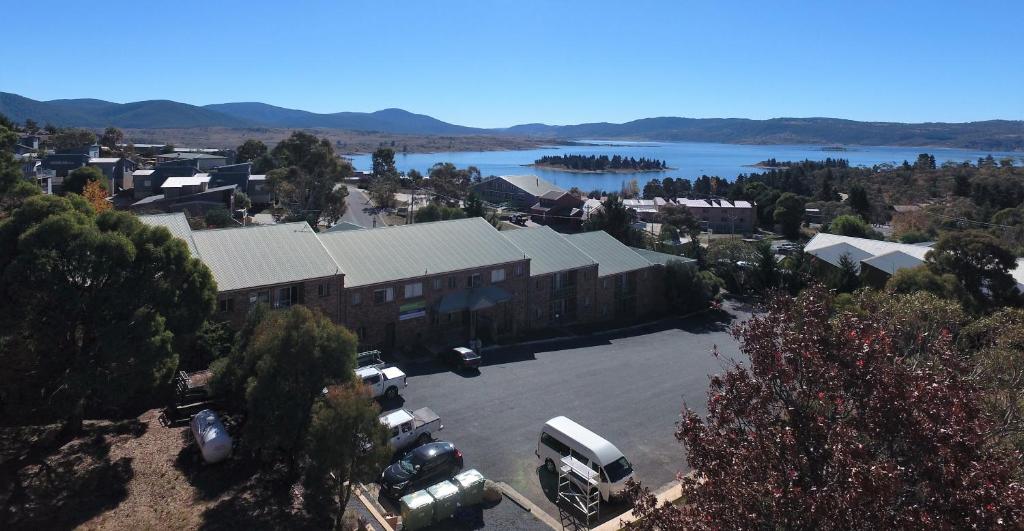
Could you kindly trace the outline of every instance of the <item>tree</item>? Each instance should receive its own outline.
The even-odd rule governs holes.
[[[724,281],[726,289],[737,294],[745,292],[750,288],[750,270],[756,259],[756,250],[755,246],[740,239],[730,239],[715,239],[708,243],[706,258],[707,262],[716,275]]]
[[[369,188],[369,196],[374,203],[379,208],[390,208],[395,202],[395,195],[399,189],[397,179],[387,178],[382,178],[378,179],[374,179]]]
[[[805,202],[803,198],[787,191],[781,195],[775,203],[773,218],[774,222],[779,225],[783,234],[786,238],[793,239],[798,238],[800,233],[799,229],[804,216]]]
[[[963,291],[955,276],[951,274],[935,274],[926,264],[918,267],[898,269],[887,282],[885,288],[890,293],[908,294],[919,292],[927,292],[942,298],[960,300],[963,295]]]
[[[82,195],[96,213],[101,213],[112,209],[113,205],[107,201],[107,191],[101,182],[97,180],[89,180],[86,185]]]
[[[79,429],[84,414],[103,414],[151,403],[175,370],[182,340],[192,335],[213,311],[216,289],[210,271],[198,259],[190,257],[186,244],[162,227],[149,227],[129,213],[110,211],[96,215],[82,196],[32,196],[0,225],[0,296],[18,305],[0,305],[0,364],[5,372],[1,403],[6,415],[27,416],[37,423],[46,419],[63,420],[69,433]]]
[[[93,132],[82,129],[64,129],[51,136],[49,141],[52,147],[57,150],[77,149],[95,144],[97,140],[96,136]]]
[[[236,189],[232,197],[232,202],[235,209],[243,211],[243,218],[247,213],[252,204],[251,200],[247,194],[240,189]]]
[[[855,185],[850,188],[846,203],[862,218],[866,221],[870,221],[871,207],[867,192],[863,186]]]
[[[461,219],[467,217],[466,212],[462,209],[455,207],[451,207],[433,202],[415,211],[414,222],[418,223],[456,219]]]
[[[832,220],[828,225],[827,232],[834,234],[852,237],[882,240],[883,238],[882,234],[875,230],[860,217],[851,215],[841,215]]]
[[[654,178],[645,183],[643,190],[643,199],[651,200],[657,197],[665,197],[665,190],[660,179]]]
[[[602,230],[626,245],[636,244],[640,239],[639,233],[632,225],[634,221],[633,216],[625,206],[622,199],[615,194],[611,194],[602,204],[601,209],[591,214],[585,224],[585,230],[590,231]]]
[[[99,141],[100,145],[108,148],[112,150],[117,150],[124,139],[124,135],[122,131],[115,127],[107,127],[104,132]]]
[[[63,182],[63,189],[65,193],[73,193],[82,194],[87,184],[91,181],[99,182],[104,189],[109,189],[109,183],[106,177],[99,168],[92,166],[82,166],[70,172]]]
[[[470,192],[467,197],[464,208],[467,217],[486,217],[486,212],[483,203],[475,193]]]
[[[766,241],[761,241],[755,247],[753,277],[753,281],[757,290],[764,294],[779,287],[781,283],[782,274],[773,249],[770,243]]]
[[[313,406],[326,386],[351,382],[354,377],[356,338],[342,326],[333,323],[324,315],[299,304],[282,311],[259,313],[259,321],[252,322],[240,332],[240,348],[212,366],[214,388],[232,393],[244,392],[244,397],[227,395],[229,400],[245,403],[246,418],[242,438],[248,450],[262,460],[276,460],[283,457],[295,459],[305,442]]]
[[[694,263],[687,264],[680,261],[670,260],[665,267],[665,281],[664,285],[665,295],[671,311],[680,314],[686,314],[708,308],[720,291],[722,281],[712,273],[707,271],[699,271]]]
[[[1019,298],[1016,282],[1009,272],[1016,267],[1016,257],[996,237],[981,231],[971,230],[959,232],[945,232],[926,257],[930,268],[936,274],[953,274],[958,279],[966,297],[965,304],[972,309],[981,309],[990,308],[998,305],[1015,303]]]
[[[390,148],[381,147],[374,151],[372,155],[372,169],[374,179],[398,180],[399,173],[395,165],[395,151]]]
[[[679,238],[686,235],[691,241],[695,241],[699,237],[700,231],[700,223],[694,216],[690,210],[684,206],[672,204],[668,204],[661,208],[660,215],[663,233],[673,239]]]
[[[39,125],[35,120],[31,119],[26,119],[24,128],[26,132],[33,135],[38,133],[40,129]]]
[[[978,382],[985,392],[983,403],[994,425],[990,434],[1004,447],[1024,452],[1024,362],[1024,310],[1019,309],[1003,308],[988,316],[971,323],[964,328],[958,338],[958,343],[971,354],[971,358],[978,371]]]
[[[339,502],[334,527],[341,530],[341,519],[349,502],[353,486],[358,483],[368,483],[379,478],[380,470],[388,464],[390,456],[387,430],[378,420],[379,408],[375,405],[365,389],[350,384],[331,387],[325,397],[317,401],[314,406],[307,441],[307,453],[310,465],[310,474],[328,484]]]
[[[208,228],[222,228],[231,227],[235,224],[231,213],[226,208],[218,207],[207,211],[203,219]]]
[[[443,201],[451,205],[456,205],[466,194],[471,183],[480,177],[479,169],[473,166],[463,169],[459,169],[453,164],[449,162],[433,164],[428,173],[430,187],[434,190],[435,200]]]
[[[268,148],[262,141],[254,139],[247,139],[244,143],[237,147],[235,151],[235,163],[254,162],[268,154]]]
[[[847,252],[840,256],[839,263],[828,279],[828,283],[829,287],[843,293],[850,293],[857,289],[860,285],[859,266],[850,256]]]
[[[351,164],[337,157],[330,142],[326,139],[319,139],[307,133],[296,131],[289,137],[275,146],[271,153],[277,168],[267,173],[269,186],[286,212],[286,220],[305,220],[315,227],[322,223],[333,225],[343,216],[347,208],[346,200],[349,191],[343,184],[344,179],[352,174]]]
[[[984,528],[1014,526],[1021,521],[1024,486],[1014,478],[1020,455],[990,446],[986,438],[992,426],[982,406],[983,392],[971,381],[971,368],[963,363],[948,330],[927,338],[916,353],[908,355],[892,337],[908,326],[900,313],[862,314],[836,310],[830,295],[821,288],[811,288],[795,299],[779,298],[769,302],[767,309],[733,331],[750,363],[730,362],[726,374],[711,377],[705,417],[686,407],[675,436],[687,448],[686,461],[697,474],[682,479],[684,506],[657,506],[651,494],[635,484],[629,489],[637,501],[634,511],[650,527],[664,530],[738,528],[817,529]]]

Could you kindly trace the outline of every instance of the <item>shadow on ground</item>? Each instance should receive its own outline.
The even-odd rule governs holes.
[[[134,475],[131,458],[110,459],[110,447],[118,438],[137,438],[146,432],[146,426],[135,419],[114,422],[86,422],[80,435],[65,443],[57,438],[58,426],[4,428],[0,437],[2,466],[0,473],[0,529],[46,529],[74,527],[118,505],[127,497],[127,485]]]
[[[627,502],[601,502],[598,516],[588,524],[586,516],[579,508],[570,505],[564,501],[560,501],[558,495],[558,479],[556,474],[549,472],[543,464],[536,469],[537,478],[546,499],[558,507],[558,517],[563,529],[588,529],[618,518],[633,507]]]

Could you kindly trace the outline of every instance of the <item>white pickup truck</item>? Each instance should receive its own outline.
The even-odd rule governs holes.
[[[439,416],[429,408],[425,407],[411,412],[405,409],[400,409],[380,416],[379,421],[390,430],[389,439],[390,446],[396,451],[404,449],[414,445],[422,445],[432,440],[432,433],[444,429]]]
[[[388,399],[398,398],[399,390],[407,386],[407,377],[405,373],[396,367],[376,368],[378,367],[363,367],[355,371],[357,376],[369,390],[373,398],[377,398],[382,396]]]

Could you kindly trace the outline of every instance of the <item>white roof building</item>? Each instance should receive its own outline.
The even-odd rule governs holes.
[[[161,188],[179,188],[187,186],[196,186],[209,183],[211,177],[206,173],[200,173],[193,176],[187,177],[183,176],[177,177],[169,177],[161,186]]]
[[[925,257],[932,247],[844,236],[825,233],[819,233],[804,247],[804,251],[838,268],[842,256],[846,255],[856,264],[859,271],[862,264],[867,265],[891,275],[900,269],[916,267],[925,263]]]

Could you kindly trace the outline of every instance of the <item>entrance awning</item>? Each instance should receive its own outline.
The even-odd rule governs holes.
[[[507,301],[512,298],[510,293],[500,288],[493,286],[487,286],[468,289],[446,295],[441,300],[438,306],[438,313],[451,313],[466,310],[475,311],[493,307],[499,303]]]

